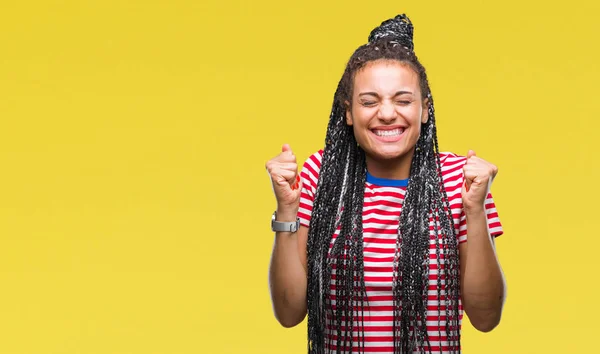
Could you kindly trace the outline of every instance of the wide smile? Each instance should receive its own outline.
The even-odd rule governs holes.
[[[401,140],[405,131],[405,127],[399,127],[392,129],[370,129],[371,134],[379,141],[384,142],[397,142]]]

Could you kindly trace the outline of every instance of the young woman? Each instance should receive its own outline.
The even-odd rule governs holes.
[[[299,175],[296,159],[290,147],[284,144],[281,153],[266,163],[277,202],[277,209],[272,218],[272,228],[276,233],[270,269],[270,289],[275,316],[284,327],[300,324],[308,312],[308,353],[376,352],[381,353],[460,353],[460,336],[463,309],[476,329],[486,332],[496,327],[500,321],[505,295],[505,281],[495,252],[493,239],[503,232],[489,189],[498,167],[469,151],[466,157],[438,151],[433,101],[425,71],[413,51],[413,25],[404,14],[384,22],[371,32],[368,43],[358,48],[350,59],[336,91],[324,148],[311,156],[304,164]]]

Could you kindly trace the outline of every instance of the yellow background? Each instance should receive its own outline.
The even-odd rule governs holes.
[[[508,283],[508,297],[502,324],[490,334],[477,333],[466,321],[463,334],[464,353],[597,353],[597,334],[600,329],[597,207],[599,91],[598,2],[577,0],[552,4],[546,1],[461,2],[403,1],[149,1],[1,1],[0,14],[0,354],[41,353],[72,354],[305,353],[306,324],[283,330],[272,316],[266,276],[273,239],[268,223],[275,204],[263,164],[289,142],[301,161],[322,146],[333,93],[348,57],[378,23],[399,13],[408,13],[415,26],[416,51],[428,70],[436,104],[441,150],[465,154],[470,147],[501,169],[492,189],[506,234],[498,240],[498,250]]]

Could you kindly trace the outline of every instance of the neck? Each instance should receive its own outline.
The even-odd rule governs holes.
[[[400,179],[408,179],[410,175],[411,164],[414,154],[414,150],[412,150],[404,155],[394,159],[387,159],[383,160],[375,159],[367,155],[366,158],[367,171],[373,176],[377,178],[402,180]]]

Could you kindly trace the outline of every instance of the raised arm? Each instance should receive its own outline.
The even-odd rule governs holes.
[[[307,269],[306,248],[308,233],[308,227],[301,226],[296,232],[282,231],[276,231],[269,272],[270,291],[274,314],[283,327],[292,327],[302,322],[306,315],[307,302],[306,298],[307,286]],[[283,222],[296,222],[302,186],[299,176],[296,158],[288,145],[284,145],[279,155],[267,162],[266,167],[272,181],[273,189],[277,202],[276,221]]]
[[[476,156],[474,152],[470,151],[464,168],[465,184],[462,191],[463,206],[466,217],[467,229],[467,242],[461,244],[459,249],[461,268],[461,288],[463,307],[473,326],[479,331],[488,332],[494,329],[500,322],[506,294],[506,283],[496,253],[493,238],[489,232],[485,201],[488,195],[491,184],[498,171],[496,166]]]

